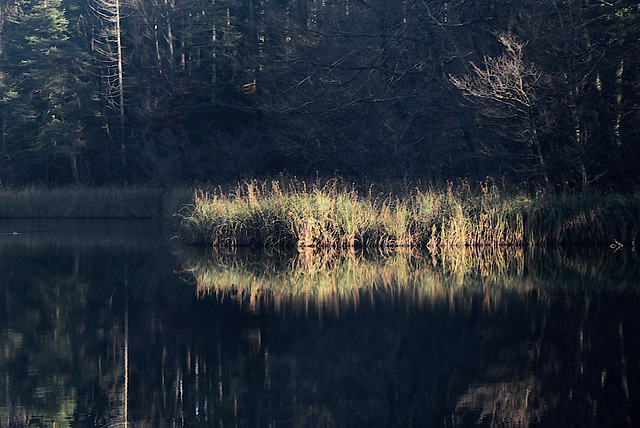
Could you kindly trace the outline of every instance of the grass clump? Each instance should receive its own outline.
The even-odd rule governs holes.
[[[354,186],[348,186],[333,180],[323,184],[290,183],[286,186],[278,181],[261,182],[247,181],[226,193],[220,188],[211,192],[197,191],[193,205],[183,213],[179,234],[186,242],[219,246],[296,246],[300,248],[326,249],[395,248],[424,248],[474,246],[522,246],[588,244],[636,243],[639,234],[640,198],[636,195],[613,195],[601,193],[568,193],[540,192],[532,196],[524,193],[502,191],[492,182],[484,183],[474,190],[466,182],[441,188],[429,187],[414,187],[399,195],[358,191]]]

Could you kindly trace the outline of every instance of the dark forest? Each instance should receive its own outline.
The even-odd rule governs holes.
[[[640,6],[633,0],[557,0],[487,1],[373,0],[0,0],[0,179],[3,186],[84,184],[91,185],[138,183],[157,185],[230,180],[284,174],[302,176],[340,176],[355,180],[405,179],[438,182],[460,179],[483,180],[488,177],[515,185],[567,188],[634,189],[640,174]]]

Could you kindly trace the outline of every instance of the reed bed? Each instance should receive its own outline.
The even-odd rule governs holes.
[[[0,218],[163,218],[169,218],[192,200],[192,189],[181,188],[167,189],[140,186],[118,187],[92,187],[75,186],[58,188],[30,187],[16,190],[10,189],[0,189]]]
[[[487,181],[474,190],[465,182],[440,188],[432,186],[410,187],[402,194],[364,192],[333,180],[326,183],[291,182],[286,185],[279,181],[244,181],[228,192],[220,188],[209,191],[197,191],[194,196],[194,203],[182,212],[179,236],[188,243],[227,247],[251,246],[312,248],[319,250],[353,250],[365,248],[418,248],[498,246],[549,246],[582,244],[597,245],[635,245],[640,233],[640,194],[609,194],[593,192],[569,193],[541,192],[531,195],[524,192],[501,191],[496,184]]]

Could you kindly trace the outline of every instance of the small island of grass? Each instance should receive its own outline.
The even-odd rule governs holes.
[[[284,183],[276,181],[244,181],[231,190],[196,191],[192,205],[182,211],[179,235],[185,242],[222,247],[251,246],[346,250],[368,248],[424,248],[470,246],[635,245],[640,233],[640,197],[636,194],[609,194],[585,191],[575,193],[567,192],[541,191],[531,195],[526,192],[500,190],[494,183],[486,182],[474,189],[465,182],[443,186],[408,186],[400,193],[373,192],[373,186],[364,191],[335,181],[311,184],[303,182]]]

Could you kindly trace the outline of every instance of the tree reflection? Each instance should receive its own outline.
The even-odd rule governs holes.
[[[638,255],[573,249],[530,253],[508,249],[485,251],[472,251],[366,257],[353,255],[302,254],[289,259],[281,255],[258,261],[253,255],[216,253],[184,258],[185,270],[195,278],[201,298],[231,299],[269,320],[260,349],[264,380],[252,386],[244,414],[260,411],[267,421],[315,425],[410,425],[433,426],[574,424],[580,426],[628,426],[639,419],[631,404],[638,397],[637,370],[628,364],[639,359],[638,348],[627,339],[640,325],[633,309],[637,302]]]

